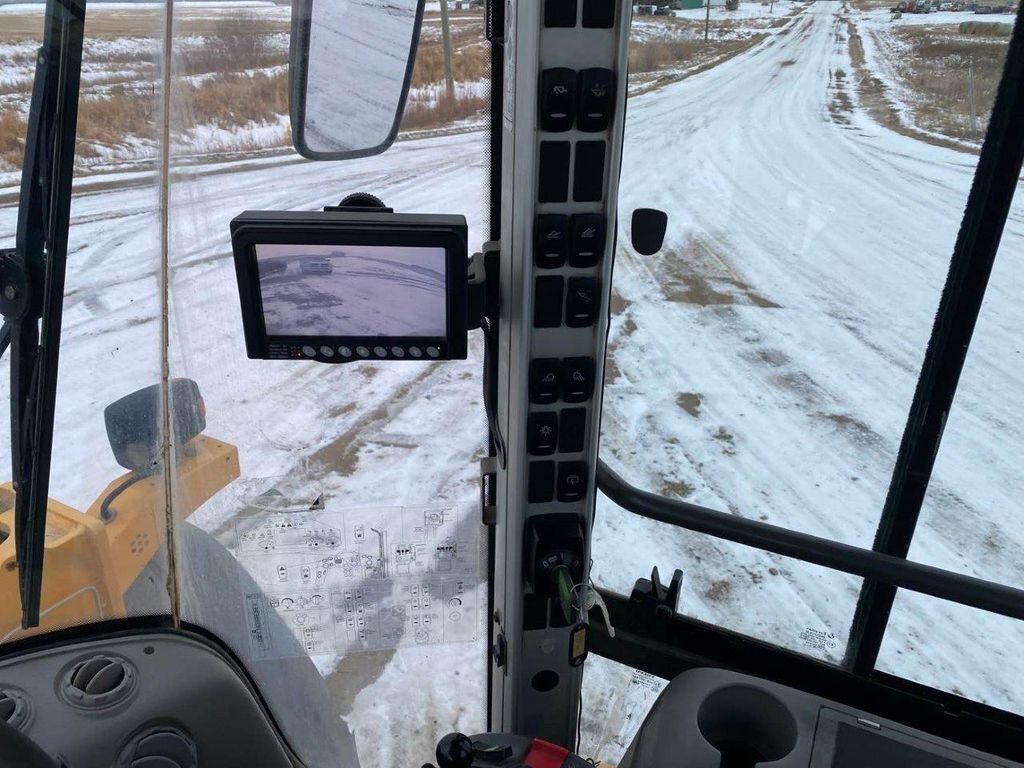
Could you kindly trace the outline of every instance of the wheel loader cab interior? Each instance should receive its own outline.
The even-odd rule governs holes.
[[[924,634],[953,634],[945,609],[1021,627],[1024,591],[998,568],[1016,535],[993,525],[977,564],[959,549],[936,561],[908,556],[1000,241],[1024,243],[1018,188],[1024,154],[1024,9],[1007,29],[891,19],[880,0],[673,0],[294,0],[289,3],[107,4],[57,0],[8,7],[1,1],[1,47],[0,108],[25,110],[21,193],[6,196],[6,154],[0,153],[0,246],[1,312],[0,353],[11,357],[11,481],[0,485],[0,768],[378,768],[401,765],[428,768],[759,768],[1024,768],[1022,685],[977,671],[961,640],[931,646]],[[869,323],[845,292],[883,279],[872,255],[845,269],[846,236],[827,231],[838,218],[864,219],[900,172],[931,191],[921,217],[957,189],[968,195],[948,272],[920,277],[939,297],[921,345],[906,333],[919,304]],[[830,518],[802,527],[773,509],[845,503],[813,466],[782,495],[771,483],[806,451],[824,465],[839,461],[851,506],[880,464],[890,482],[865,495],[885,508],[851,536]],[[948,47],[969,64],[971,114],[941,122],[906,91],[936,87],[886,56]],[[842,409],[875,396],[876,378],[908,395],[903,438]],[[834,157],[853,155],[867,199],[810,200]],[[891,378],[838,361],[817,379],[802,371],[841,326],[844,354],[883,357]],[[117,146],[98,145],[89,131],[124,98],[144,117]],[[749,167],[764,162],[799,111],[807,158],[770,161],[751,190]],[[142,205],[142,190],[159,202],[145,222],[93,229]],[[146,264],[114,260],[124,243],[156,249]],[[1013,428],[970,400],[977,422],[1005,437]],[[919,269],[933,255],[910,234],[899,245]],[[767,443],[752,437],[751,421],[780,425]],[[904,638],[902,662],[885,656],[885,638]],[[61,348],[77,375],[55,378]],[[905,596],[945,605],[906,612]],[[866,235],[913,282],[920,276]],[[147,152],[121,169],[118,157],[141,145]],[[760,120],[746,145],[733,126]],[[102,72],[93,59],[106,54],[122,69]],[[688,562],[663,582],[658,565]],[[967,109],[943,90],[942,110]],[[99,234],[112,262],[85,242]],[[219,151],[193,151],[200,133]],[[1018,663],[998,648],[994,668]],[[998,48],[998,73],[984,69]]]

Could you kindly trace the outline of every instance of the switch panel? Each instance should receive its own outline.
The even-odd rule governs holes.
[[[582,452],[584,448],[587,410],[582,408],[567,408],[562,410],[559,417],[558,440],[558,451],[564,453],[575,453]]]
[[[579,141],[576,146],[576,157],[573,198],[577,202],[598,202],[603,199],[604,187],[606,145],[604,141]],[[543,148],[546,143],[542,143],[541,162],[545,162]],[[549,202],[561,202],[553,200]]]
[[[580,130],[586,132],[598,132],[607,130],[611,122],[615,93],[615,74],[611,70],[600,68],[583,70],[579,76],[578,125]]]
[[[603,254],[606,240],[606,218],[604,214],[578,214],[572,217],[572,235],[569,262],[570,266],[578,268],[587,268],[597,266]]]
[[[536,278],[535,284],[534,326],[538,328],[553,328],[560,327],[562,323],[562,312],[564,279],[559,276],[544,276]]]
[[[530,414],[528,422],[528,449],[531,455],[539,456],[554,454],[558,445],[559,416],[555,411],[534,413]]]
[[[562,396],[565,402],[572,403],[586,402],[593,395],[595,367],[593,359],[586,357],[575,357],[563,359],[561,367],[561,376]]]
[[[545,0],[545,15],[544,22],[546,27],[575,27],[577,18],[577,0]]]
[[[539,181],[538,198],[541,203],[553,203],[566,202],[568,198],[568,193],[571,147],[570,142],[545,141],[541,143],[539,158]],[[602,152],[601,169],[603,175],[603,150]]]
[[[617,0],[583,0],[583,26],[587,28],[614,28],[615,15]]]
[[[576,90],[577,84],[577,74],[575,70],[564,68],[545,69],[541,74],[540,103],[539,113],[541,130],[552,132],[562,132],[570,130],[573,126],[575,112],[577,108]],[[593,86],[595,90],[600,89],[600,84]],[[597,70],[587,70],[592,72]]]
[[[569,226],[569,217],[565,215],[549,214],[537,216],[535,224],[535,246],[534,262],[538,268],[551,269],[562,267],[565,263],[568,250],[570,237]]]
[[[560,462],[558,466],[557,499],[561,502],[576,502],[581,500],[586,496],[587,488],[587,463],[580,461]]]
[[[585,278],[568,278],[568,292],[566,300],[566,326],[578,328],[592,326],[596,320],[600,304],[600,281],[596,278],[583,277]]]
[[[534,359],[530,365],[529,393],[531,402],[537,404],[552,404],[558,400],[562,373],[560,369],[560,360],[551,358]]]

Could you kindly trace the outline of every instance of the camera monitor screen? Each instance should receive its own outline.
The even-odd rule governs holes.
[[[400,337],[442,338],[447,332],[446,250],[438,247],[343,245],[260,244],[255,246],[266,333],[271,336]]]
[[[466,224],[464,217],[407,215],[378,212],[246,212],[232,221],[232,237],[248,356],[257,359],[306,359],[337,364],[365,360],[465,359],[467,334],[467,269]]]

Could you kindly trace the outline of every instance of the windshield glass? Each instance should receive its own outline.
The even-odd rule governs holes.
[[[868,549],[874,540],[1002,69],[1014,16],[945,3],[836,2],[726,3],[634,18],[629,106],[620,195],[624,217],[616,260],[601,443],[602,458],[628,481],[644,490]],[[1010,584],[1020,584],[1024,573],[1014,540],[1021,472],[1012,447],[1021,434],[1010,411],[1021,376],[1019,303],[1013,299],[1024,236],[1019,193],[1004,234],[1000,255],[911,556],[919,560]],[[657,564],[665,581],[676,567],[684,571],[682,613],[837,663],[842,659],[862,580],[637,517],[601,498],[595,531],[594,574],[596,582],[626,595]],[[973,635],[954,676],[934,626],[957,626],[953,607],[933,599],[928,611],[897,610],[887,640],[886,670],[1021,711],[1024,699],[992,683],[996,669],[1016,669],[1020,629]],[[639,256],[629,245],[628,213],[645,205],[669,212],[665,247],[654,257]]]
[[[477,462],[486,452],[486,427],[479,380],[483,352],[472,337],[467,362],[330,365],[247,360],[227,224],[245,209],[316,211],[354,192],[371,192],[402,213],[462,213],[469,222],[469,243],[486,241],[487,49],[480,8],[450,13],[454,90],[446,90],[440,13],[429,8],[400,139],[387,155],[339,164],[305,162],[292,150],[288,114],[288,52],[291,9],[285,4],[182,3],[173,10],[171,39],[164,38],[171,10],[162,4],[90,4],[87,21],[52,479],[49,525],[75,526],[77,546],[93,548],[95,570],[76,569],[70,551],[46,546],[42,631],[111,618],[178,611],[185,621],[215,633],[244,662],[291,745],[309,766],[421,764],[448,730],[481,731],[486,727],[486,542],[481,539]],[[0,6],[0,248],[14,245],[18,173],[43,6]],[[3,541],[0,642],[22,638],[12,540]],[[166,372],[172,422],[199,427],[178,437],[169,474],[157,446],[162,421],[159,389],[133,394],[159,383]],[[178,591],[166,588],[172,546]],[[167,206],[167,241],[162,244],[161,205]],[[0,463],[11,466],[6,431]],[[9,528],[10,511],[0,513],[0,532]],[[109,563],[97,553],[109,541]]]

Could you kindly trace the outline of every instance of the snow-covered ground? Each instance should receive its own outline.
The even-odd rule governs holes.
[[[815,3],[789,29],[714,69],[630,102],[621,194],[623,212],[649,205],[671,212],[667,246],[657,257],[639,257],[621,231],[615,277],[614,362],[604,399],[603,457],[637,485],[865,547],[874,531],[977,158],[881,129],[854,105],[845,123],[830,117],[838,68],[850,71],[848,55],[837,39],[839,3]],[[193,522],[230,542],[232,520],[251,498],[285,478],[341,507],[474,503],[486,429],[480,394],[481,345],[474,335],[466,363],[363,364],[339,367],[246,360],[228,234],[228,221],[243,209],[316,209],[354,191],[371,191],[399,211],[467,214],[471,243],[485,241],[486,134],[470,133],[397,143],[386,155],[336,165],[274,160],[179,170],[172,185],[170,319],[172,372],[198,380],[207,403],[208,433],[240,446],[243,478],[193,515]],[[159,230],[155,181],[135,174],[132,187],[92,185],[74,198],[52,496],[82,508],[120,471],[105,442],[103,406],[160,378]],[[1013,584],[1024,582],[1021,452],[1024,310],[1018,300],[1024,243],[1024,197],[1014,205],[912,556],[925,562]],[[682,607],[688,614],[833,660],[843,648],[859,581],[643,520],[601,502],[595,534],[594,578],[623,592],[654,566],[686,571]],[[360,687],[338,707],[368,750],[365,765],[422,763],[443,731],[483,729],[485,655],[480,643],[442,648],[428,646],[358,659]],[[1023,627],[925,599],[899,599],[882,659],[883,669],[1023,712]],[[584,744],[613,761],[623,739],[619,712],[636,710],[658,685],[645,679],[627,686],[634,705],[623,706],[623,671],[599,662],[588,667]],[[0,248],[13,243],[15,209],[0,207]],[[324,673],[347,669],[345,658],[319,660]]]

